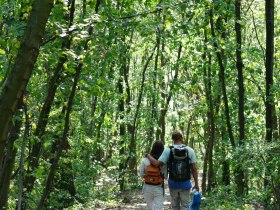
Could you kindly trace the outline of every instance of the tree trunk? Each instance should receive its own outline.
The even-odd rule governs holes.
[[[40,46],[45,29],[46,24],[50,14],[53,4],[53,0],[34,0],[31,12],[28,21],[24,36],[16,59],[14,67],[2,92],[0,98],[0,163],[1,164],[4,156],[4,147],[6,143],[8,132],[9,123],[16,110],[19,101],[22,97],[32,73],[33,68],[39,53]],[[0,164],[0,169],[2,167]]]
[[[57,151],[55,158],[53,159],[49,174],[48,175],[42,195],[39,203],[37,207],[37,210],[39,210],[43,209],[45,200],[50,191],[52,184],[58,165],[58,163],[62,154],[63,150],[65,150],[69,149],[68,135],[69,131],[70,121],[70,115],[72,108],[73,102],[75,95],[79,78],[80,76],[83,64],[78,62],[76,63],[79,63],[76,69],[76,73],[74,79],[71,92],[67,103],[66,112],[64,123],[64,128],[63,135],[59,141],[57,147],[56,145]]]
[[[205,155],[203,161],[203,168],[202,181],[201,185],[202,189],[202,193],[205,194],[206,190],[207,182],[208,166],[209,158],[209,142],[208,140],[205,144]]]
[[[157,121],[156,137],[156,141],[164,140],[162,141],[164,145],[165,141],[163,137],[163,139],[160,137],[165,135],[165,120],[162,116],[162,110],[164,110],[165,105],[164,101],[166,100],[166,95],[165,97],[164,91],[166,88],[166,87],[163,76],[159,78],[160,86],[160,87],[162,90],[161,94],[162,102],[160,105],[160,114]],[[160,67],[161,68],[163,68],[165,64],[165,59],[164,55],[165,47],[165,41],[166,40],[162,39],[161,46]],[[163,23],[165,23],[165,16],[163,16]],[[163,29],[162,32],[163,33],[164,33]]]
[[[32,191],[36,178],[34,175],[34,171],[38,167],[41,154],[42,154],[42,147],[44,143],[42,140],[43,135],[45,134],[45,130],[48,122],[49,116],[53,102],[54,102],[55,94],[59,85],[61,82],[61,75],[63,68],[63,66],[67,60],[67,57],[64,53],[59,59],[57,65],[51,78],[48,85],[49,88],[47,96],[45,100],[39,116],[38,122],[34,134],[37,140],[32,147],[31,152],[28,158],[29,162],[29,167],[28,167],[26,175],[24,179],[24,187],[26,190],[24,196]],[[74,0],[69,2],[68,7],[70,11],[70,20],[64,20],[69,22],[69,27],[73,26],[74,10]],[[62,49],[69,50],[71,45],[71,38],[67,37],[63,40]],[[25,201],[27,199],[22,199]]]
[[[133,119],[133,127],[131,135],[131,144],[130,153],[132,153],[131,157],[133,157],[133,159],[132,163],[134,166],[135,171],[136,173],[136,168],[135,166],[137,165],[136,154],[136,138],[135,133],[136,135],[137,120],[141,104],[144,88],[145,79],[146,71],[148,68],[148,66],[153,57],[157,44],[156,44],[152,51],[152,52],[145,64],[142,73],[141,85],[140,87],[139,94],[137,102],[136,110]]]
[[[63,135],[58,143],[56,156],[55,157],[52,163],[49,174],[48,175],[42,195],[37,207],[37,210],[41,210],[44,205],[45,200],[50,191],[57,167],[58,167],[58,163],[63,151],[69,149],[68,135],[70,123],[70,115],[72,108],[73,102],[76,92],[79,78],[82,71],[83,63],[81,60],[76,60],[77,66],[75,70],[76,70],[71,92],[68,100],[66,109]],[[69,192],[72,196],[74,196],[76,192],[74,188],[74,183],[70,179]],[[71,14],[74,15],[75,7],[75,0],[72,0],[71,5]],[[84,52],[88,49],[88,45],[89,39],[85,42],[83,49]],[[91,34],[92,36],[93,31],[93,27],[91,25],[88,30],[89,37]],[[98,0],[96,4],[95,11],[98,12],[100,1]],[[72,173],[70,175],[74,177]]]
[[[21,151],[19,167],[19,176],[18,187],[19,185],[18,196],[17,209],[20,210],[21,210],[23,194],[24,185],[23,187],[24,171],[25,149],[25,145],[30,132],[30,122],[27,107],[24,103],[25,122],[25,128],[23,137],[21,147]]]
[[[236,66],[238,73],[238,88],[239,104],[238,108],[239,130],[239,146],[242,146],[245,140],[245,127],[244,106],[244,94],[245,90],[244,89],[243,74],[243,70],[242,49],[242,44],[241,23],[240,25],[241,17],[241,0],[235,0],[235,8],[236,18],[235,22],[236,42]],[[241,163],[239,163],[237,167],[236,174],[237,191],[237,195],[242,195],[244,194],[244,190],[246,186],[244,178],[244,171],[242,170]]]
[[[152,99],[150,108],[151,112],[151,117],[149,125],[148,142],[148,148],[150,149],[154,140],[155,133],[154,126],[154,121],[156,121],[157,117],[156,111],[157,107],[156,105],[157,99],[157,94],[155,93],[153,94],[152,95]],[[160,29],[158,27],[156,35],[156,41],[157,45],[156,49],[155,62],[153,76],[153,87],[155,91],[157,88],[158,67],[160,51],[161,35]]]
[[[265,76],[266,82],[266,98],[265,102],[266,112],[266,139],[267,145],[271,143],[273,139],[273,118],[274,100],[274,96],[272,88],[273,88],[273,75],[274,67],[273,69],[274,63],[274,0],[269,0],[265,1],[265,8],[266,30],[266,57],[265,64],[266,72]],[[270,164],[269,163],[272,158],[270,154],[268,154],[268,156],[266,166],[266,176],[264,177],[270,177],[271,175],[270,168]],[[270,190],[271,186],[271,182],[274,181],[267,178],[264,181],[264,186]],[[265,199],[266,206],[268,207],[270,200],[270,195],[268,195]]]
[[[222,162],[222,181],[223,185],[228,186],[230,185],[230,165],[229,160],[225,158]],[[227,152],[226,149],[225,144],[222,144],[222,152],[225,157],[226,157]],[[222,139],[224,139],[224,132],[222,132]]]
[[[273,81],[273,76],[274,54],[274,0],[267,0],[265,4],[266,11],[265,16],[266,14],[266,60],[265,64],[266,70],[266,119],[266,140],[268,143],[272,141],[273,127],[273,114],[272,116],[273,111],[274,99],[272,91]]]
[[[16,154],[16,150],[14,147],[14,142],[19,138],[21,126],[22,124],[22,112],[20,111],[22,107],[22,99],[20,103],[18,106],[17,113],[20,117],[19,118],[15,120],[14,124],[12,125],[8,140],[7,150],[6,155],[3,162],[4,162],[2,169],[1,171],[0,169],[0,208],[6,207],[7,203],[11,177],[14,166],[15,158]]]
[[[177,63],[175,67],[175,72],[174,77],[171,82],[169,92],[167,97],[164,103],[163,107],[160,112],[160,115],[158,123],[158,127],[161,127],[161,129],[159,133],[158,134],[160,137],[161,142],[165,143],[165,120],[166,114],[168,110],[168,107],[172,97],[175,84],[178,78],[179,68],[179,62],[181,58],[182,47],[181,43],[178,49],[177,59]]]
[[[118,83],[118,92],[120,96],[118,107],[119,109],[119,118],[120,122],[119,133],[120,138],[119,145],[120,150],[119,151],[119,156],[122,160],[125,153],[125,149],[126,151],[125,144],[125,125],[123,121],[124,119],[124,114],[125,110],[124,108],[124,104],[123,91],[124,93],[123,86],[123,82],[122,71],[123,71],[121,67],[120,69],[120,73]],[[123,191],[124,187],[124,177],[125,161],[121,160],[119,164],[119,183],[120,191]]]
[[[208,172],[208,182],[207,191],[211,191],[212,187],[216,186],[215,185],[215,180],[213,164],[213,153],[214,143],[215,131],[214,114],[213,103],[212,94],[213,96],[212,89],[212,84],[211,80],[212,76],[211,71],[211,55],[209,55],[208,62],[208,66],[207,70],[205,66],[204,71],[204,76],[206,97],[208,109],[207,113],[208,129],[208,148],[207,146],[208,152],[209,169]],[[206,43],[207,41],[207,36],[206,38]],[[206,61],[206,57],[205,55],[205,59]]]
[[[226,89],[225,76],[225,70],[222,58],[222,55],[218,47],[218,46],[217,42],[214,42],[214,46],[217,57],[220,70],[219,74],[220,76],[220,80],[223,98],[225,109],[225,115],[228,133],[231,145],[233,146],[231,147],[235,147],[235,144],[234,137],[230,120],[230,113],[229,109],[228,100]],[[216,38],[214,27],[213,16],[212,11],[212,7],[209,12],[210,20],[211,32],[213,40],[214,39]]]

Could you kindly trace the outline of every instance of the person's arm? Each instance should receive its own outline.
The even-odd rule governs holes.
[[[165,148],[158,160],[153,157],[149,154],[146,155],[146,157],[150,160],[151,164],[156,166],[160,166],[167,163],[167,162],[169,158],[170,153],[170,149],[169,148]]]
[[[194,180],[195,184],[192,189],[197,189],[199,192],[198,178],[198,174],[197,167],[196,163],[192,163],[191,165],[192,173]]]
[[[149,154],[146,155],[146,156],[150,161],[152,165],[157,166],[161,166],[163,163],[159,161]]]
[[[145,177],[145,166],[144,159],[143,159],[139,168],[138,174],[141,178]]]

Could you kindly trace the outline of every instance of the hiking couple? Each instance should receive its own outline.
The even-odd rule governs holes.
[[[163,142],[156,141],[153,145],[150,153],[143,159],[139,169],[139,176],[144,178],[143,191],[145,201],[149,210],[163,210],[164,192],[164,186],[163,179],[167,179],[167,174],[169,175],[168,184],[170,192],[172,209],[175,210],[185,210],[189,208],[190,192],[191,189],[195,189],[199,190],[198,181],[198,175],[196,161],[196,157],[193,149],[184,145],[183,142],[183,134],[179,129],[172,132],[173,147],[164,148]],[[192,188],[191,179],[191,173],[193,176],[195,185]]]

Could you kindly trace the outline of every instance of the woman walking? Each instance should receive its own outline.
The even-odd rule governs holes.
[[[149,210],[163,210],[164,192],[164,178],[167,178],[167,169],[165,165],[158,167],[152,165],[148,158],[144,157],[142,161],[139,170],[139,176],[143,178],[144,182],[143,184],[143,188],[142,193],[143,191],[145,201]],[[156,141],[153,145],[150,154],[151,155],[156,159],[158,159],[162,153],[164,149],[164,146],[162,142],[158,141]]]

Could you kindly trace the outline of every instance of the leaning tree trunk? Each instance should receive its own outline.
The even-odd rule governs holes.
[[[136,134],[137,120],[139,112],[141,106],[142,98],[144,90],[145,80],[146,76],[146,72],[148,68],[148,66],[153,57],[157,44],[156,44],[146,62],[143,68],[143,69],[141,77],[141,84],[137,101],[136,110],[133,117],[133,121],[130,132],[131,132],[130,146],[129,150],[130,156],[129,154],[130,160],[130,164],[129,164],[131,168],[134,172],[136,174],[137,171],[136,170],[137,163],[136,156]]]
[[[83,63],[76,62],[79,63],[76,69],[76,73],[74,79],[71,92],[68,100],[66,110],[64,122],[64,129],[63,134],[56,147],[57,151],[52,163],[45,185],[41,198],[37,207],[37,210],[39,210],[43,209],[46,198],[50,191],[52,184],[58,165],[58,163],[62,154],[63,150],[69,149],[68,135],[70,126],[70,116],[75,95],[79,78],[82,70]]]
[[[2,92],[0,98],[0,162],[1,164],[4,156],[4,148],[6,143],[8,132],[9,123],[16,110],[19,101],[22,97],[32,73],[33,68],[38,56],[40,46],[45,29],[47,21],[50,15],[51,10],[53,5],[53,0],[34,0],[27,24],[23,39],[15,62],[14,67]],[[0,164],[0,170],[2,167]]]
[[[33,135],[37,137],[35,143],[32,145],[31,152],[28,157],[29,162],[27,172],[24,178],[24,188],[26,189],[23,195],[23,201],[27,201],[26,197],[33,189],[36,178],[34,172],[38,167],[42,149],[44,143],[41,137],[45,134],[45,130],[49,119],[49,116],[53,102],[54,102],[55,94],[60,83],[64,64],[68,60],[67,55],[63,54],[59,59],[56,67],[50,80],[48,85],[49,89],[45,100],[41,110],[36,128],[36,129]],[[74,1],[69,1],[68,7],[70,14],[70,19],[66,19],[69,23],[69,29],[73,25],[74,13]],[[62,49],[69,50],[70,48],[72,39],[67,36],[63,41]],[[23,203],[24,205],[25,207],[26,203]]]

